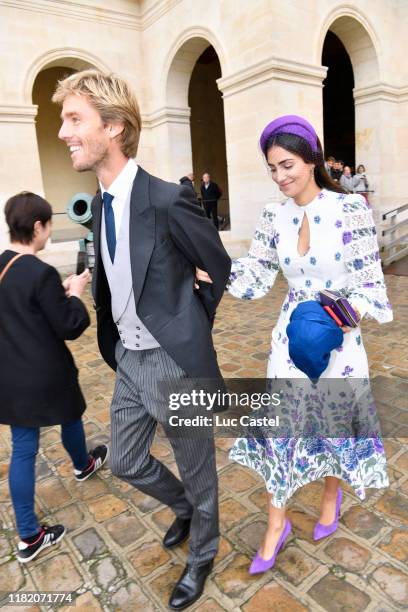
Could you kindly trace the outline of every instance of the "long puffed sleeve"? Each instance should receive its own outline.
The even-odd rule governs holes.
[[[227,290],[235,297],[248,300],[260,298],[266,295],[273,285],[279,270],[279,262],[276,247],[276,242],[279,238],[274,229],[275,208],[275,204],[270,204],[265,207],[255,233],[248,255],[245,257],[233,260],[230,276],[227,285]]]
[[[345,229],[343,236],[345,263],[349,275],[348,294],[348,299],[359,311],[362,318],[365,314],[381,323],[392,321],[393,317],[391,304],[388,300],[379,253],[376,229],[371,209],[362,195],[350,195],[346,197],[343,207]]]

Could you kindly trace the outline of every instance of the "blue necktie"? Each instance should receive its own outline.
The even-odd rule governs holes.
[[[115,255],[116,243],[116,236],[115,223],[114,212],[112,206],[112,202],[115,197],[105,191],[103,194],[104,214],[105,218],[105,227],[107,244],[110,256],[112,263],[113,263]]]

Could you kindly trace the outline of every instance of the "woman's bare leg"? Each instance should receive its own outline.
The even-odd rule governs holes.
[[[268,503],[268,523],[263,542],[259,550],[261,557],[266,560],[272,558],[277,544],[285,525],[285,516],[286,508],[277,508],[273,506],[271,502],[272,496],[267,493]]]
[[[331,476],[325,478],[325,484],[322,496],[319,522],[323,525],[327,525],[332,524],[336,517],[336,510],[337,492],[340,485],[340,479]]]

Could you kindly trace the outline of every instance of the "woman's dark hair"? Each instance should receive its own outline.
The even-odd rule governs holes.
[[[52,209],[49,203],[44,199],[38,195],[33,193],[24,191],[8,199],[4,210],[7,224],[9,228],[10,238],[12,242],[17,242],[25,244],[30,244],[34,236],[34,226],[35,222],[40,221],[43,226],[52,218]]]
[[[357,173],[359,173],[359,169],[362,168],[363,168],[363,172],[366,172],[365,167],[363,164],[359,164],[357,167]]]
[[[266,159],[269,150],[274,146],[278,146],[301,157],[305,163],[311,163],[315,164],[314,173],[314,177],[317,185],[322,188],[339,193],[348,193],[341,185],[333,180],[327,172],[324,163],[324,157],[322,147],[319,139],[317,139],[318,151],[315,152],[307,141],[301,137],[293,134],[285,133],[273,135],[266,141],[263,153]]]

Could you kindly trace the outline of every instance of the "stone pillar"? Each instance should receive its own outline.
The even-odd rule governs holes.
[[[143,138],[138,156],[138,160],[141,165],[145,156],[151,167],[148,151],[153,152],[155,171],[157,175],[166,180],[177,182],[187,172],[192,171],[192,158],[190,124],[190,108],[163,107],[143,117]]]
[[[290,114],[298,114],[305,117],[313,124],[321,137],[323,129],[322,84],[327,69],[321,66],[311,65],[274,58],[270,58],[234,74],[223,77],[217,81],[219,89],[223,92],[227,154],[231,224],[231,240],[238,240],[252,238],[255,225],[263,208],[268,201],[279,200],[283,197],[269,176],[268,170],[258,144],[260,134],[265,125],[279,115]]]
[[[407,201],[406,187],[408,183],[408,129],[406,121],[408,106],[408,87],[399,88],[380,83],[367,87],[354,89],[356,132],[356,165],[361,163],[365,165],[371,189],[376,191],[369,197],[372,202],[377,223],[381,221],[381,213],[394,208]]]
[[[2,162],[0,166],[0,252],[5,248],[8,242],[7,231],[3,213],[4,204],[8,197],[22,190],[29,190],[44,196],[43,185],[35,126],[35,118],[37,114],[37,105],[0,105],[0,140],[3,149]]]

